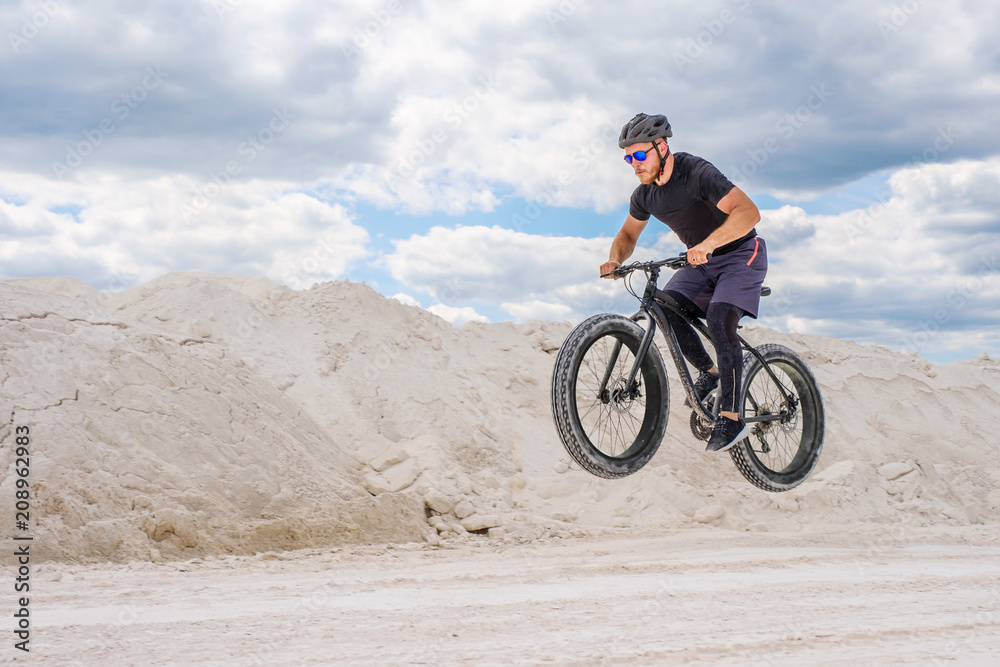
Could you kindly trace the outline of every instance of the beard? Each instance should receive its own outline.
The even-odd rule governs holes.
[[[636,173],[637,178],[639,179],[641,184],[645,185],[653,183],[659,178],[659,165],[654,167],[650,166],[648,169],[644,169],[640,172]]]
[[[641,184],[646,185],[655,183],[660,176],[662,166],[670,154],[668,147],[662,157],[657,156],[656,164],[652,165],[652,157],[650,157],[643,163],[643,167],[641,171],[636,173],[637,178],[639,179]],[[657,154],[653,148],[647,155],[653,156]]]
[[[655,182],[658,177],[658,172],[648,173],[644,172],[636,175],[639,179],[641,184],[646,185],[650,184]]]

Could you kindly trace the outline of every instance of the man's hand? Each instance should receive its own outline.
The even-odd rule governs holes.
[[[714,246],[704,241],[703,242],[687,250],[686,255],[688,265],[697,266],[708,262],[708,256],[715,250]]]
[[[607,275],[616,269],[621,266],[621,263],[616,261],[611,260],[601,265],[600,270],[600,275],[608,279],[618,279],[618,276],[611,275]]]

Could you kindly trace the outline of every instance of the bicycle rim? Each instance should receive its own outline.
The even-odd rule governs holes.
[[[649,358],[645,359],[636,378],[637,386],[627,387],[628,378],[635,361],[635,355],[640,341],[631,335],[610,332],[596,338],[582,356],[576,375],[573,394],[575,410],[584,435],[594,449],[611,458],[627,458],[644,448],[656,429],[662,401],[661,389],[655,378]],[[608,379],[603,392],[601,386],[606,374]]]
[[[761,365],[756,365],[754,374],[744,380],[747,384],[743,409],[744,417],[753,417],[782,415],[782,419],[752,423],[750,429],[748,453],[765,470],[776,475],[783,475],[795,472],[805,464],[812,454],[809,446],[803,447],[804,440],[809,436],[808,420],[811,406],[802,404],[802,399],[809,400],[809,393],[805,384],[806,380],[794,366],[781,360],[773,360],[768,363],[772,371],[787,393],[796,401],[796,405],[791,405],[774,380]]]

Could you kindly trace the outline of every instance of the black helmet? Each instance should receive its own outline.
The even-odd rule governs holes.
[[[636,143],[651,142],[655,143],[655,139],[672,137],[672,131],[668,119],[663,115],[649,115],[640,112],[623,127],[618,141],[619,147],[623,149],[628,146]]]

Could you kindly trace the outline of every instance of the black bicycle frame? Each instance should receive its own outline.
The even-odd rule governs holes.
[[[626,386],[631,391],[636,386],[634,382],[646,354],[654,339],[657,327],[663,330],[665,339],[681,380],[682,385],[695,412],[704,420],[710,422],[715,420],[716,416],[707,412],[696,395],[692,378],[675,332],[666,317],[664,307],[677,314],[711,342],[711,338],[703,319],[692,314],[674,298],[656,287],[660,270],[658,266],[650,267],[646,287],[640,302],[640,310],[630,318],[637,322],[641,319],[647,319],[649,323],[639,347]],[[742,347],[759,361],[781,392],[786,403],[794,407],[796,401],[776,376],[762,355],[743,338],[737,335]],[[613,351],[611,360],[601,385],[601,393],[605,390],[622,345],[618,340]],[[755,417],[742,417],[745,423],[782,420],[783,415],[760,415]],[[754,409],[759,412],[758,406],[753,404]],[[748,394],[752,403],[754,398]]]

